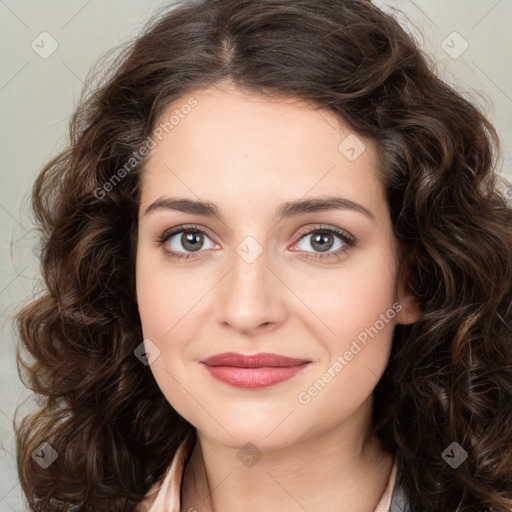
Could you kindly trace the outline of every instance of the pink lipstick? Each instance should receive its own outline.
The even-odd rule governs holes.
[[[261,353],[247,356],[242,354],[227,352],[210,357],[201,361],[212,376],[218,380],[237,387],[254,389],[267,387],[290,379],[307,367],[312,361],[268,353]]]

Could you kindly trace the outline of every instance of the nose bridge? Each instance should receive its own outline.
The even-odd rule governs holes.
[[[222,290],[222,296],[219,303],[220,313],[220,321],[229,324],[236,329],[248,331],[261,325],[276,322],[282,309],[279,303],[282,299],[282,295],[277,278],[272,274],[272,257],[271,252],[252,236],[247,236],[235,249],[230,260],[230,271],[224,282]]]

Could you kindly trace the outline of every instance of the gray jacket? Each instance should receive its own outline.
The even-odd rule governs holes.
[[[390,507],[389,512],[412,512],[407,499],[403,490],[402,487],[397,485],[394,489]]]
[[[402,487],[400,484],[401,469],[399,466],[399,469],[391,501],[389,512],[412,512],[408,500]]]

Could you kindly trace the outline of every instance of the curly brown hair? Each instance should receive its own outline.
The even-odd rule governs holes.
[[[512,502],[512,210],[497,187],[496,158],[501,147],[495,130],[480,109],[437,77],[432,64],[392,15],[363,0],[184,0],[152,18],[142,33],[108,63],[109,71],[85,93],[71,119],[69,147],[43,167],[32,189],[32,207],[42,239],[41,267],[45,292],[21,308],[14,319],[21,343],[17,350],[18,370],[23,381],[38,397],[41,410],[22,419],[16,431],[18,468],[21,485],[32,511],[131,511],[166,470],[180,443],[196,430],[169,405],[148,368],[133,355],[143,338],[135,291],[135,254],[139,197],[139,175],[146,158],[134,158],[151,136],[166,106],[188,92],[228,79],[238,86],[261,94],[297,96],[336,113],[356,132],[375,141],[381,155],[382,175],[400,255],[401,269],[424,312],[416,324],[396,326],[389,364],[376,388],[371,429],[390,453],[399,454],[403,487],[414,512],[510,512]],[[440,455],[454,441],[467,451],[468,459],[454,471]],[[59,455],[45,470],[30,457],[42,442],[48,442]]]

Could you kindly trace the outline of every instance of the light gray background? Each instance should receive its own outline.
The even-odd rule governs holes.
[[[23,403],[17,418],[33,406],[31,395],[21,384],[16,373],[11,317],[22,300],[38,289],[38,272],[37,247],[28,210],[28,197],[34,178],[43,165],[65,145],[68,119],[78,99],[83,80],[92,66],[103,52],[134,36],[156,7],[169,3],[156,0],[147,0],[143,3],[132,0],[53,0],[44,2],[33,0],[0,0],[0,107],[0,163],[0,310],[2,321],[0,364],[0,510],[7,512],[25,510],[16,474],[12,420],[16,406]],[[503,144],[502,173],[512,180],[512,36],[508,29],[512,20],[512,0],[377,0],[376,4],[385,10],[395,7],[402,10],[395,15],[431,57],[440,76],[482,107],[497,129]],[[58,49],[45,59],[30,47],[34,39],[42,51],[41,32],[48,32],[58,43]],[[45,39],[45,48],[49,49],[49,39]]]

